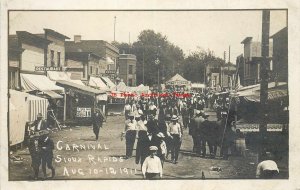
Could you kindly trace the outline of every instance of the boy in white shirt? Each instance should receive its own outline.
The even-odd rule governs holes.
[[[163,175],[162,169],[162,165],[160,160],[159,157],[156,156],[156,153],[158,149],[156,146],[150,146],[150,156],[147,157],[144,162],[142,166],[142,172],[144,179],[157,179],[162,178],[162,173]]]

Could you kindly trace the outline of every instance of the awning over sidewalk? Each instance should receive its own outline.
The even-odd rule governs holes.
[[[88,82],[89,86],[100,88],[98,89],[102,90],[109,90],[108,86],[103,82],[101,78],[94,77],[90,77],[89,84]]]
[[[111,89],[116,87],[116,85],[107,77],[101,77],[105,82],[107,86]]]
[[[51,81],[50,79],[43,75],[24,74],[20,73],[21,79],[21,84],[22,88],[26,91],[32,91],[36,90],[43,91],[54,91],[63,92],[64,90],[63,88],[56,85],[55,86],[55,82]]]
[[[45,94],[53,99],[58,99],[63,98],[63,96],[54,92],[55,91],[44,91],[39,93],[37,93],[42,95]]]
[[[84,94],[92,96],[96,96],[100,94],[106,94],[106,91],[100,90],[95,89],[87,86],[83,86],[72,82],[66,81],[58,81],[55,83],[59,86],[66,88],[72,89],[72,90],[82,94]]]
[[[81,80],[72,80],[70,77],[69,73],[65,72],[57,71],[47,71],[47,75],[50,80],[55,81],[59,81],[57,80],[64,81],[62,80],[67,81],[68,81],[81,85],[85,86]]]

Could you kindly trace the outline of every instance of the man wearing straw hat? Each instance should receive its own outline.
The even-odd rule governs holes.
[[[156,146],[150,146],[149,148],[150,152],[150,156],[147,157],[144,162],[142,166],[142,170],[143,178],[148,179],[157,179],[162,178],[163,171],[162,170],[162,166],[160,158],[156,156],[156,153],[158,149]]]
[[[181,145],[181,141],[182,133],[180,124],[176,121],[178,121],[178,116],[174,115],[173,115],[171,119],[171,123],[168,125],[168,129],[167,133],[170,138],[172,139],[171,152],[172,158],[171,158],[173,163],[176,164],[178,160],[180,145]]]
[[[203,119],[201,116],[201,112],[200,110],[196,110],[195,112],[195,116],[191,121],[190,125],[189,126],[189,135],[191,135],[193,140],[193,152],[194,152],[198,153],[201,152],[201,144],[200,140],[201,140],[199,136],[199,127],[204,120]]]

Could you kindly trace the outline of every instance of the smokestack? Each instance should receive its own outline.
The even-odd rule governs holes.
[[[81,42],[81,35],[74,35],[74,42],[77,43]]]

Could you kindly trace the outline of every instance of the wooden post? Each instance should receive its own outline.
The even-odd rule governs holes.
[[[263,10],[262,17],[262,42],[261,46],[262,60],[260,63],[261,78],[260,87],[260,123],[259,127],[260,135],[260,145],[259,160],[261,160],[264,153],[266,149],[266,143],[267,121],[267,112],[268,90],[268,66],[269,60],[268,62],[269,50],[269,41],[270,19],[270,10]]]

